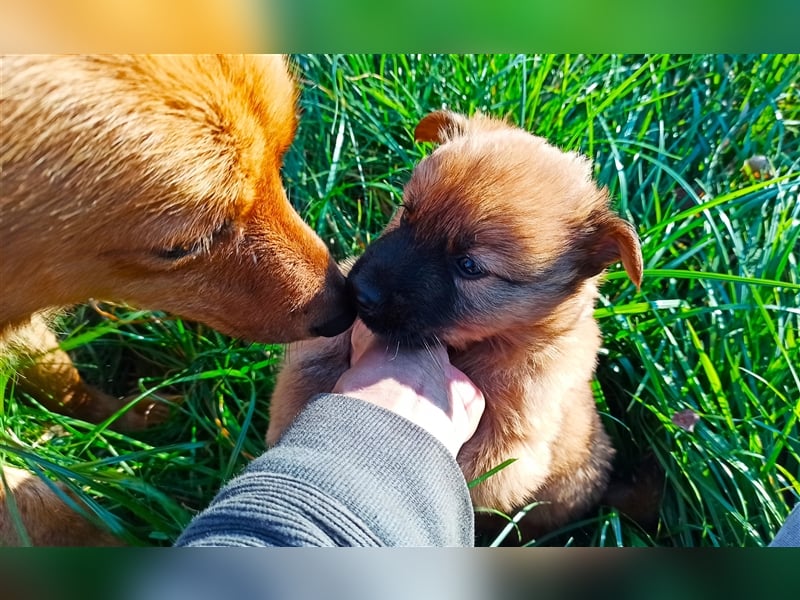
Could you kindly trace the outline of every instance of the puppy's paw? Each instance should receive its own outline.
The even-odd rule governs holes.
[[[145,397],[124,413],[112,423],[111,428],[121,432],[135,432],[165,423],[173,413],[176,405],[182,403],[183,397],[176,394],[167,394],[155,398]],[[123,399],[117,400],[117,410],[132,401],[136,396],[130,396]]]

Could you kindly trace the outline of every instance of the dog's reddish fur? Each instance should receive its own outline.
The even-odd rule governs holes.
[[[23,371],[23,381],[53,408],[95,421],[109,417],[122,403],[86,386],[39,317],[39,311],[95,299],[127,302],[142,308],[159,309],[205,323],[231,335],[258,341],[288,341],[341,332],[354,318],[345,293],[344,279],[322,242],[289,205],[280,177],[281,159],[293,140],[296,126],[296,89],[283,58],[278,56],[21,56],[1,58],[2,86],[0,233],[3,254],[0,263],[0,343],[6,351],[46,355]],[[64,543],[68,538],[49,534],[62,524],[53,510],[23,509],[34,543]],[[146,425],[146,410],[123,415],[118,424],[130,430]],[[0,535],[8,536],[8,517],[0,485]],[[59,505],[51,491],[44,507]],[[18,505],[35,495],[16,494]]]
[[[426,117],[416,128],[416,139],[443,144],[418,165],[404,191],[404,205],[381,236],[356,263],[349,275],[365,323],[393,343],[425,344],[440,341],[449,346],[452,363],[466,373],[484,391],[487,407],[476,433],[463,447],[457,459],[469,481],[510,459],[517,461],[471,489],[474,505],[510,512],[539,501],[526,518],[532,532],[549,530],[580,514],[599,500],[607,484],[614,451],[599,418],[590,385],[601,340],[593,312],[603,268],[619,260],[637,287],[642,277],[642,259],[638,239],[631,226],[610,211],[608,194],[593,183],[589,161],[577,154],[562,152],[538,138],[498,120],[480,116],[468,118],[441,110]],[[313,340],[290,346],[272,401],[268,443],[273,444],[313,394],[329,391],[348,364],[348,335],[331,340]],[[456,275],[455,260],[469,255],[483,270],[483,276],[471,278]],[[439,306],[432,299],[447,288],[451,306]]]

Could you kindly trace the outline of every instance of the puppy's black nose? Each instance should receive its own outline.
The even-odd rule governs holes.
[[[365,312],[369,313],[379,306],[382,300],[382,296],[377,286],[371,284],[359,278],[348,278],[348,284],[351,290],[352,296],[355,300],[357,304],[359,312]]]

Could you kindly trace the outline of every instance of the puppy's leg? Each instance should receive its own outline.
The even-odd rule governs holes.
[[[521,522],[522,530],[533,539],[582,517],[597,506],[608,485],[615,451],[610,438],[603,427],[596,409],[593,397],[587,387],[582,398],[575,396],[569,420],[565,426],[563,435],[581,441],[577,446],[559,455],[571,440],[565,441],[563,436],[558,441],[558,447],[554,449],[554,466],[546,483],[535,494],[535,499],[544,502],[531,510]]]
[[[289,345],[270,402],[270,417],[266,440],[268,446],[274,445],[283,433],[314,395],[331,391],[342,373],[349,368],[351,330],[333,338],[318,338]]]
[[[85,383],[66,352],[60,349],[56,337],[42,316],[37,314],[31,319],[30,323],[15,330],[11,342],[15,351],[23,356],[18,372],[18,383],[21,388],[35,397],[50,410],[95,423],[103,421],[116,413],[129,402],[129,398],[115,398]],[[145,399],[138,403],[114,421],[112,428],[121,431],[135,431],[163,422],[169,415],[169,407],[163,403]]]
[[[570,395],[570,412],[561,427],[561,435],[547,443],[548,451],[543,453],[534,438],[496,454],[493,461],[481,460],[482,464],[500,464],[502,456],[512,456],[518,460],[471,490],[476,505],[503,510],[510,517],[515,517],[518,510],[529,504],[534,506],[523,516],[519,517],[515,530],[503,542],[514,546],[534,540],[582,517],[597,506],[608,484],[615,450],[595,408],[595,402],[590,389],[587,387]],[[476,532],[481,543],[493,541],[509,521],[491,513],[479,513],[476,517]],[[459,454],[459,461],[470,479],[479,475],[487,469],[477,469],[469,456]],[[497,440],[503,440],[502,436],[492,431],[483,435],[484,452]]]
[[[611,482],[602,500],[603,504],[613,507],[634,521],[646,531],[655,534],[658,526],[661,505],[663,498],[666,474],[653,453],[647,453],[634,467],[632,473],[625,475],[621,473],[613,473]]]
[[[20,521],[24,527],[32,546],[121,546],[121,542],[110,534],[99,529],[77,513],[52,490],[47,484],[34,474],[23,470],[0,465],[2,472],[0,482],[0,546],[18,546],[24,543],[18,527]],[[7,492],[13,495],[13,501],[17,507],[18,520],[13,517]],[[65,490],[68,495],[75,499],[69,492]]]

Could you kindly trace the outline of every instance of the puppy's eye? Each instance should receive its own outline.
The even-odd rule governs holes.
[[[468,256],[464,256],[457,259],[456,263],[460,274],[464,277],[470,279],[475,279],[481,277],[485,274],[476,261]]]

